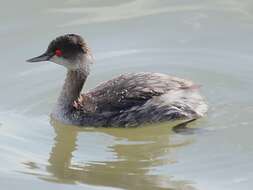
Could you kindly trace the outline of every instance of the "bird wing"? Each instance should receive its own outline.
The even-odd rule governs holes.
[[[86,111],[95,112],[104,112],[106,111],[111,112],[129,109],[134,106],[139,106],[143,104],[147,101],[155,96],[159,96],[171,90],[180,89],[190,89],[194,87],[194,84],[190,81],[158,73],[131,73],[127,74],[124,74],[114,78],[99,85],[85,94],[82,94],[79,99],[75,104],[75,106]]]

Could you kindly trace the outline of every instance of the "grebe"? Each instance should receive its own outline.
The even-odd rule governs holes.
[[[50,43],[45,53],[37,57],[27,60],[29,62],[50,61],[63,66],[67,67],[67,74],[64,85],[51,116],[55,119],[66,124],[70,124],[82,126],[126,127],[139,126],[145,124],[178,120],[181,121],[187,121],[194,120],[204,115],[207,111],[207,105],[198,92],[198,86],[190,81],[158,73],[147,73],[147,72],[123,74],[101,84],[84,94],[80,94],[83,86],[89,74],[89,67],[93,60],[92,54],[86,43],[81,36],[74,34],[68,34],[58,37]]]

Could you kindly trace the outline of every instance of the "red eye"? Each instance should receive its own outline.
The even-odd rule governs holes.
[[[62,55],[62,51],[58,49],[55,51],[55,55],[59,57],[63,56]]]

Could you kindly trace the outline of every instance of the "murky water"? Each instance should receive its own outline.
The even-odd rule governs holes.
[[[97,0],[13,1],[1,1],[0,14],[0,35],[1,42],[0,53],[1,59],[0,84],[1,90],[0,97],[0,189],[24,189],[28,190],[61,189],[67,190],[78,189],[125,189],[138,190],[142,189],[201,190],[251,190],[253,186],[253,148],[252,144],[253,122],[253,65],[253,3],[249,0],[127,0]],[[42,52],[50,40],[63,33],[78,33],[85,37],[91,46],[97,63],[92,66],[92,71],[85,89],[91,88],[100,82],[124,72],[141,71],[162,72],[193,80],[202,85],[202,92],[208,100],[210,109],[207,117],[191,125],[195,130],[184,133],[177,133],[169,126],[156,126],[134,129],[82,129],[75,127],[65,126],[50,120],[49,115],[63,82],[65,70],[57,65],[48,63],[28,64],[24,60]]]

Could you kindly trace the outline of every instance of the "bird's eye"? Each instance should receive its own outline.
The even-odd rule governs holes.
[[[63,56],[62,55],[62,51],[60,49],[56,49],[55,51],[55,55],[59,57]]]

